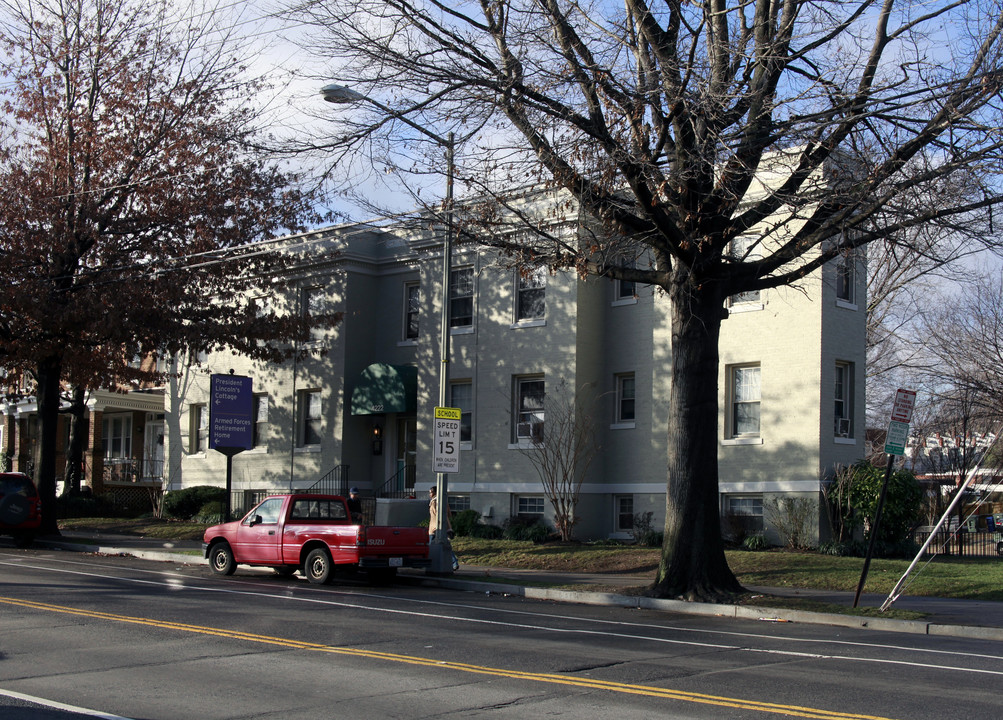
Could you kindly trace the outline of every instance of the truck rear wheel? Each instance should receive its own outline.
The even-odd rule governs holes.
[[[209,555],[209,559],[210,567],[214,573],[221,575],[228,576],[233,574],[236,568],[236,563],[230,546],[225,542],[218,542],[210,548]]]
[[[304,573],[310,582],[316,584],[326,584],[330,583],[334,575],[334,566],[329,552],[323,548],[316,548],[308,554],[304,563]]]

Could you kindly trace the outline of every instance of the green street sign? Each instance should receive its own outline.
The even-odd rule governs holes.
[[[909,423],[893,420],[889,424],[886,437],[886,443],[884,449],[885,453],[891,455],[903,455],[909,432]]]

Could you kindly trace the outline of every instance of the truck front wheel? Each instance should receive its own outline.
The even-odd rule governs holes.
[[[310,582],[316,584],[329,584],[333,578],[334,572],[334,566],[330,555],[326,549],[320,548],[316,548],[307,555],[304,565],[304,573]]]
[[[209,552],[209,558],[210,566],[213,572],[220,575],[228,576],[233,574],[236,568],[236,563],[230,546],[225,542],[220,542],[212,546]]]

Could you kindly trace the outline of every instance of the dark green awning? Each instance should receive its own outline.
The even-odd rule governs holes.
[[[367,367],[361,374],[352,392],[351,411],[352,415],[365,415],[415,412],[417,405],[417,369],[411,366],[374,363]]]

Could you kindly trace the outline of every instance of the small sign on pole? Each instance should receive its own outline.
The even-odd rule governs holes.
[[[898,389],[895,398],[887,432],[884,452],[889,455],[903,455],[908,438],[910,421],[915,406],[916,390]]]
[[[436,407],[434,411],[433,438],[433,473],[459,473],[459,453],[461,420],[462,410],[457,408]]]
[[[911,417],[915,406],[916,390],[901,389],[897,389],[890,420],[905,423],[907,424],[911,422]]]

